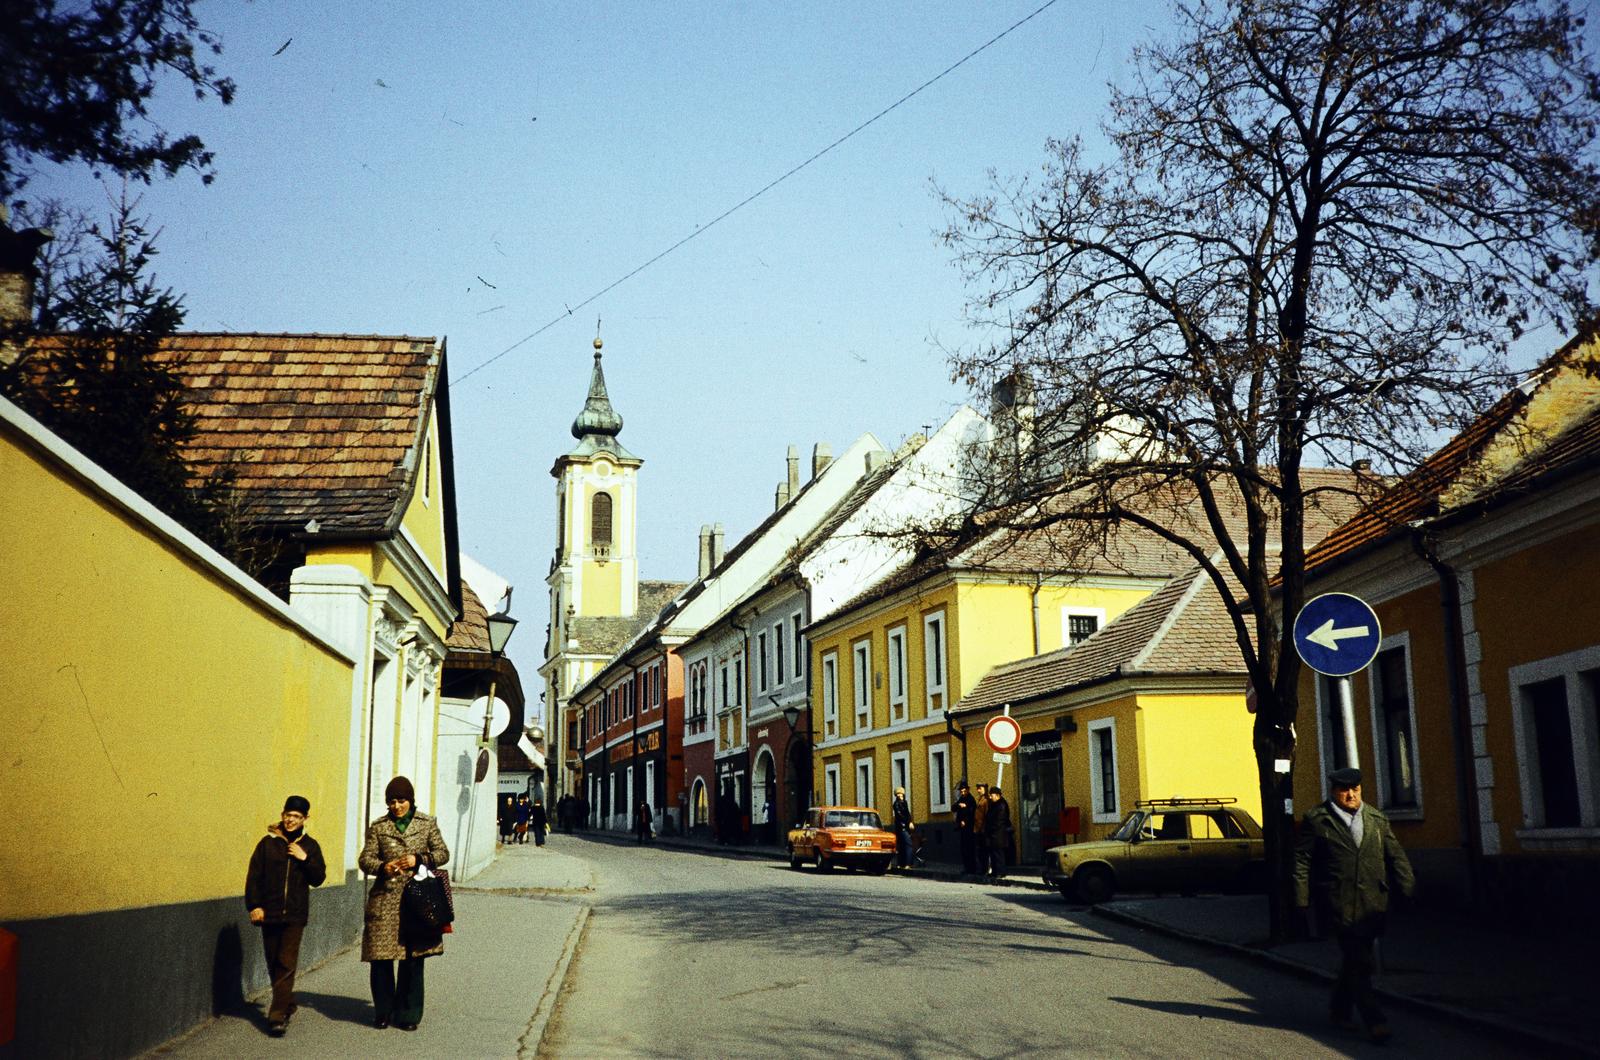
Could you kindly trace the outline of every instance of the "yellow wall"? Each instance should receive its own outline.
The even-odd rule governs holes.
[[[1138,697],[1140,720],[1138,733],[1142,762],[1139,798],[1233,798],[1258,821],[1262,819],[1259,786],[1252,739],[1253,716],[1247,711],[1243,694],[1159,693],[1143,692]]]
[[[19,439],[8,426],[0,428],[0,539],[7,543],[0,571],[0,624],[15,640],[2,665],[11,705],[0,717],[6,768],[0,772],[0,802],[8,807],[6,872],[0,874],[0,908],[8,919],[28,919],[240,895],[248,854],[289,793],[304,794],[312,803],[312,828],[329,860],[330,880],[341,880],[352,665],[157,533],[140,519]]]
[[[427,468],[419,468],[413,482],[412,493],[401,524],[414,540],[428,563],[445,579],[447,568],[444,514],[444,502],[436,418],[430,417],[423,451],[427,461]],[[425,499],[424,483],[430,484]]]

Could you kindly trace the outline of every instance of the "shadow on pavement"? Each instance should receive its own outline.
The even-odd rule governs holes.
[[[1253,1012],[1235,1007],[1238,1002],[1211,1004],[1181,1001],[1162,1001],[1114,996],[1109,996],[1107,1000],[1120,1004],[1162,1012],[1167,1014],[1227,1021],[1258,1027],[1269,1027],[1287,1030],[1305,1030],[1300,1022],[1270,1016],[1261,1011],[1258,1002]]]
[[[366,999],[332,994],[297,991],[296,995],[299,1007],[312,1010],[329,1020],[359,1024],[365,1026],[371,1023],[374,1015],[372,1003]]]

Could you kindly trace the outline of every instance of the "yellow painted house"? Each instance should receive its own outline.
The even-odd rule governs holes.
[[[1353,678],[1357,762],[1365,776],[1364,795],[1388,813],[1418,870],[1419,887],[1437,894],[1538,911],[1551,926],[1594,917],[1592,898],[1600,881],[1600,464],[1600,346],[1593,339],[1568,345],[1433,456],[1308,554],[1307,594],[1346,591],[1369,601],[1379,617],[1382,635],[1375,664]],[[1308,807],[1325,797],[1325,773],[1347,763],[1336,693],[1328,680],[1307,672],[1301,681],[1301,740],[1295,802]]]
[[[1178,562],[1171,547],[1149,533],[1129,530],[1112,554],[1095,557],[1068,574],[1038,574],[1053,563],[1046,535],[997,534],[957,551],[916,562],[807,628],[812,678],[813,801],[874,807],[887,816],[895,787],[905,787],[914,817],[927,839],[925,857],[958,858],[951,813],[955,784],[965,775],[982,776],[984,754],[954,727],[954,715],[968,691],[996,664],[1082,641],[1165,583]]]

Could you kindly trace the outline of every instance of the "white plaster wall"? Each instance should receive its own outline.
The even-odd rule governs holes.
[[[439,711],[437,795],[434,806],[441,832],[451,852],[452,878],[466,881],[484,869],[494,859],[496,838],[497,755],[489,748],[489,770],[483,782],[473,782],[474,770],[479,752],[484,721],[482,710],[472,711],[470,701],[441,697]]]

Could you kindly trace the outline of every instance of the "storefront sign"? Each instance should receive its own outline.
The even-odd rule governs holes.
[[[641,755],[661,750],[662,744],[662,730],[658,728],[637,737],[632,741],[619,744],[609,749],[608,761],[613,764]]]

